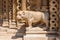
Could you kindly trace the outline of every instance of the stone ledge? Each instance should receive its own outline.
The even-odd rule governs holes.
[[[44,31],[44,29],[38,27],[34,27],[36,28],[26,29],[26,33],[29,34],[33,34],[31,33],[36,34],[42,34],[53,33],[58,33],[55,31]]]
[[[55,31],[26,31],[27,34],[45,34],[54,33],[58,33]]]
[[[53,33],[54,34],[54,33],[57,33],[57,31],[43,31],[43,30],[40,30],[40,28],[32,28],[32,29],[27,29],[26,31],[23,29],[23,30],[20,29],[18,30],[18,29],[9,29],[9,28],[0,27],[0,31],[3,31],[4,32],[4,31],[8,33],[13,33],[13,34],[18,32],[18,33],[24,33],[23,31],[25,31],[26,34],[49,34],[49,33]],[[20,32],[20,31],[22,31],[22,32]],[[20,31],[19,31],[20,30]],[[19,31],[19,32],[18,31]]]
[[[56,36],[52,35],[49,36],[45,34],[27,34],[25,35],[24,36],[24,40],[55,40],[56,38]]]

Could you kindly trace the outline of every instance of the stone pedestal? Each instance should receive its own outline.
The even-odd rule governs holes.
[[[56,37],[52,36],[52,34],[49,38],[46,34],[26,34],[28,35],[24,36],[24,40],[56,40]]]
[[[26,29],[26,36],[25,34],[23,38],[25,39],[23,40],[55,40],[56,39],[56,35],[52,35],[52,34],[56,34],[56,32],[54,31],[43,31],[43,29],[42,28],[34,27],[36,28]]]
[[[48,40],[48,36],[47,38],[45,34],[28,34],[24,36],[24,40]]]
[[[54,35],[48,35],[44,33],[45,34],[27,34],[24,36],[24,40],[56,40],[56,36]]]

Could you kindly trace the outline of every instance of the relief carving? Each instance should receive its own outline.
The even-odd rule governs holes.
[[[32,25],[37,23],[37,22],[40,22],[41,24],[45,24],[47,28],[48,27],[48,18],[47,15],[45,15],[45,13],[42,12],[35,12],[35,11],[19,11],[17,12],[17,18],[19,20],[19,19],[24,19],[26,23],[27,22],[27,24],[26,25],[30,26],[28,28],[30,29],[30,28],[32,28]],[[47,14],[47,13],[46,14]]]

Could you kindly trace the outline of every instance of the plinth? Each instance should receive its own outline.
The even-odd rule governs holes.
[[[56,31],[44,31],[42,28],[36,27],[35,28],[31,28],[31,29],[26,29],[26,35],[25,34],[23,38],[24,38],[24,40],[55,40],[56,39],[56,35],[54,35],[54,34],[56,34]],[[53,34],[53,35],[52,34]]]

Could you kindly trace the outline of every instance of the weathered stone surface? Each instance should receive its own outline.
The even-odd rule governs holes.
[[[33,34],[31,33],[37,34],[41,34],[42,32],[42,34],[46,33],[44,34],[51,33],[56,33],[56,31],[43,31],[44,29],[37,27],[33,28],[30,29],[26,28],[26,33],[30,33]]]
[[[8,23],[8,21],[3,21],[3,24],[1,25],[5,26],[9,26]]]
[[[55,38],[55,36],[49,35],[51,36],[47,36],[46,34],[28,34],[24,36],[24,40],[54,40]]]
[[[56,40],[60,40],[60,37],[56,37]]]

